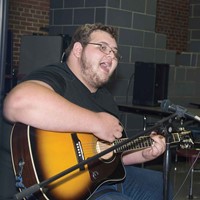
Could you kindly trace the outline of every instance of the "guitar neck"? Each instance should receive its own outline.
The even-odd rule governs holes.
[[[124,145],[123,145],[115,150],[115,153],[121,153],[126,151],[135,150],[135,151],[144,149],[152,146],[154,142],[154,140],[149,136],[143,136],[139,137],[131,141]],[[176,143],[180,142],[180,138],[179,133],[172,133],[172,135],[170,143]],[[129,139],[127,138],[123,138],[115,140],[114,145],[116,145],[122,142],[123,141]]]

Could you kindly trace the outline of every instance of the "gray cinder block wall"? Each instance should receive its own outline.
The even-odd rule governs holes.
[[[190,4],[190,11],[189,28],[189,35],[188,40],[189,38],[188,45],[188,51],[192,52],[196,52],[199,53],[200,51],[200,4],[199,0],[192,0]]]
[[[177,55],[176,70],[176,74],[174,74],[174,78],[170,88],[168,89],[171,91],[171,95],[175,97],[175,99],[178,98],[181,103],[183,101],[186,105],[189,101],[190,102],[200,103],[200,48],[200,1],[196,0],[192,0],[191,2],[190,0],[190,12],[188,32],[189,32],[188,37],[188,48],[186,52],[183,52],[179,55]],[[180,99],[180,97],[184,97],[182,101]]]
[[[166,49],[166,36],[155,32],[156,10],[157,0],[78,0],[74,1],[68,0],[51,0],[50,19],[50,35],[67,34],[71,36],[77,26],[86,23],[100,22],[117,27],[119,36],[118,38],[119,50],[123,57],[108,87],[114,96],[117,103],[122,104],[131,104],[132,100],[133,86],[132,76],[134,72],[134,63],[138,61],[160,63],[166,63],[170,65],[168,94],[169,98],[179,103],[185,103],[193,100],[200,99],[200,92],[192,91],[192,88],[196,87],[197,80],[191,77],[197,72],[188,70],[188,66],[180,66],[180,63],[183,62],[184,57],[178,58],[175,51],[169,50]],[[128,131],[140,129],[143,127],[143,117],[139,115],[131,114],[122,115],[122,119]],[[193,62],[198,62],[199,66],[199,55],[194,55],[197,57],[192,56]],[[177,59],[179,63],[177,67]]]

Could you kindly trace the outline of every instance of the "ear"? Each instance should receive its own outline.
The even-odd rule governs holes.
[[[81,55],[82,51],[83,48],[81,43],[80,42],[76,42],[75,44],[74,42],[73,51],[74,56],[78,57],[78,59]]]

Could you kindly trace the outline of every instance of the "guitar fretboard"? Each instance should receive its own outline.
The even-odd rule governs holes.
[[[147,148],[151,146],[154,142],[154,140],[149,136],[142,136],[140,137],[139,137],[130,142],[126,143],[128,144],[123,145],[115,150],[115,153],[121,153],[125,151],[135,150],[139,150]],[[170,144],[171,143],[177,143],[181,141],[180,133],[172,133],[171,138]],[[129,138],[123,138],[115,140],[114,145],[116,145],[128,139]],[[185,142],[183,143],[191,143],[190,138],[189,139],[185,139]],[[185,133],[181,133],[183,134],[182,136],[186,135],[187,137],[188,133],[187,130]]]
[[[147,136],[143,136],[141,137],[140,137],[132,141],[127,143],[128,144],[123,145],[115,150],[115,153],[118,153],[131,150],[139,150],[144,149],[151,146],[153,143],[154,142],[152,138],[151,140],[151,137]],[[127,140],[127,138],[121,138],[123,139],[119,139],[114,142],[115,145],[120,143],[125,140]]]

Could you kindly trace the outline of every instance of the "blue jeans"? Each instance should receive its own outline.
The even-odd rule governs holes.
[[[101,191],[108,191],[95,199],[98,200],[163,200],[163,173],[159,171],[150,170],[148,169],[130,166],[125,166],[126,172],[126,176],[125,180],[121,183],[121,191],[118,191],[117,186],[117,184],[105,184],[100,187],[95,193],[95,194]],[[172,191],[170,187],[169,198],[169,200],[173,199],[172,198]]]

